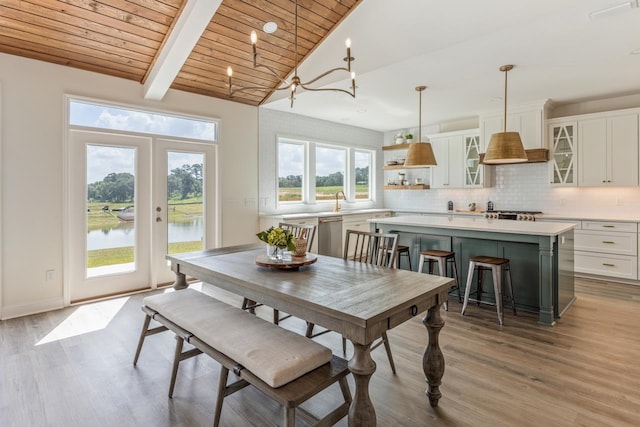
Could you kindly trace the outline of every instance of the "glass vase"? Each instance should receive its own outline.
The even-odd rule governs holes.
[[[276,246],[271,245],[267,245],[267,256],[269,259],[274,261],[278,261],[282,260],[283,256],[283,248]]]

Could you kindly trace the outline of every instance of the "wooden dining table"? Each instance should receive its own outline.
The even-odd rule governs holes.
[[[265,253],[265,245],[244,245],[166,256],[177,278],[173,288],[182,289],[188,286],[187,275],[238,295],[261,303],[339,333],[353,343],[354,353],[348,364],[355,381],[355,390],[348,417],[349,426],[376,426],[376,412],[369,393],[369,381],[377,367],[370,354],[371,344],[385,332],[426,311],[422,321],[428,332],[428,344],[422,356],[422,363],[427,385],[426,394],[432,407],[436,407],[441,396],[439,389],[445,366],[444,357],[438,343],[439,332],[445,324],[439,312],[454,281],[449,278],[361,263],[318,254],[316,263],[296,269],[269,268],[255,264],[256,257]]]

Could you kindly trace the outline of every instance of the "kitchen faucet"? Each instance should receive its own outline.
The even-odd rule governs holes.
[[[334,208],[334,212],[339,212],[340,208],[338,201],[339,194],[342,194],[344,200],[346,200],[346,197],[343,191],[342,190],[335,192],[335,199],[336,203]]]

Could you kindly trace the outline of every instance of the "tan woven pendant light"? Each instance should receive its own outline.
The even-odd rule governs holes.
[[[421,133],[422,129],[421,123],[422,91],[426,90],[426,86],[419,86],[415,88],[419,93],[419,119],[418,138],[418,142],[410,144],[405,162],[404,167],[409,168],[413,168],[429,166],[436,166],[437,164],[431,144],[428,142],[422,142],[422,137]]]
[[[511,65],[505,65],[500,67],[500,71],[505,73],[504,117],[504,131],[492,135],[483,160],[483,164],[509,164],[527,162],[528,159],[518,132],[507,132],[507,73],[515,66]]]

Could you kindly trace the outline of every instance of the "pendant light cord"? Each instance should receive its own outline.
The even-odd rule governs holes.
[[[505,76],[504,97],[504,133],[506,133],[507,129],[507,78],[508,70],[510,69],[506,68],[504,72],[505,72]]]
[[[422,100],[421,102],[422,95],[422,91],[419,91],[419,121],[418,138],[418,142],[422,142],[421,133],[422,126],[421,125],[421,119],[422,115],[421,112]]]
[[[421,132],[422,130],[421,121],[422,115],[421,111],[422,107],[422,92],[428,87],[424,86],[418,86],[414,89],[419,92],[419,121],[418,138],[417,142],[422,142]]]

